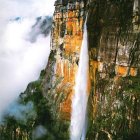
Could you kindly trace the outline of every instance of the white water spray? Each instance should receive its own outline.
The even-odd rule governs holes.
[[[87,119],[87,110],[88,92],[87,88],[88,84],[88,79],[89,61],[88,51],[87,34],[87,30],[86,23],[85,21],[84,27],[84,31],[82,44],[81,49],[79,65],[77,76],[76,78],[75,93],[72,100],[72,114],[71,116],[70,137],[71,140],[85,140],[86,135]]]

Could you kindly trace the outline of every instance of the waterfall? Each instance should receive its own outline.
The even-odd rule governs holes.
[[[88,93],[88,88],[87,90],[88,83],[88,78],[89,62],[88,49],[87,34],[87,30],[86,23],[85,21],[84,27],[84,31],[83,38],[80,55],[80,58],[78,72],[76,78],[75,93],[72,99],[72,112],[71,117],[70,134],[70,139],[73,140],[85,140],[86,135],[87,121],[87,109]]]

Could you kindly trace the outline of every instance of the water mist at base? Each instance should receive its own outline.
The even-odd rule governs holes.
[[[70,139],[73,140],[85,140],[86,135],[87,121],[87,110],[88,92],[87,94],[88,79],[89,61],[88,51],[87,34],[87,30],[86,23],[85,21],[84,27],[84,31],[82,44],[81,49],[79,65],[78,72],[76,78],[75,93],[72,100],[72,113],[71,118],[70,135]]]

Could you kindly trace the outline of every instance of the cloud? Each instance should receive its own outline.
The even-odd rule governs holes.
[[[39,16],[52,15],[54,10],[54,1],[56,0],[0,0],[0,10],[1,8],[0,17],[0,33],[1,35],[4,31],[3,30],[7,20],[11,19],[9,18],[18,17],[27,17],[34,18]]]
[[[36,127],[32,133],[32,139],[35,140],[41,138],[47,134],[47,132],[46,128],[41,125],[40,125]]]
[[[29,42],[33,42],[32,43],[36,41],[37,38],[40,34],[46,36],[48,35],[51,29],[52,25],[52,18],[50,17],[45,17],[47,16],[43,17],[38,17],[36,22],[32,27],[32,29],[29,34],[27,38],[29,40],[31,41]]]
[[[36,111],[35,111],[33,102],[29,102],[26,104],[25,105],[18,103],[18,101],[17,101],[13,103],[12,103],[6,111],[5,113],[4,111],[4,115],[7,117],[12,117],[19,122],[23,122],[21,123],[26,124],[29,118],[30,119],[36,118]]]
[[[34,0],[1,0],[0,5],[1,10],[0,17],[0,118],[3,111],[7,108],[9,104],[17,98],[19,94],[25,90],[29,82],[33,81],[38,79],[40,72],[46,66],[50,50],[50,33],[47,37],[40,33],[36,37],[36,33],[32,27],[36,22],[36,17],[43,15],[47,15],[51,16],[54,9],[53,4],[55,0],[38,0],[40,1]],[[34,35],[37,39],[32,43],[29,38]],[[18,20],[9,20],[11,19],[15,19],[17,16],[21,18]],[[40,27],[36,27],[36,29]]]
[[[54,2],[56,0],[1,0],[0,9],[1,9],[0,18],[2,17],[2,18],[6,19],[10,17],[16,17],[20,16],[25,17],[35,17],[39,16],[52,15],[54,11],[54,6],[53,8]]]

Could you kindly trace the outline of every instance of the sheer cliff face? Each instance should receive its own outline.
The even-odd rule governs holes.
[[[83,35],[83,26],[85,15],[84,17],[85,12],[84,7],[84,1],[68,2],[55,1],[55,10],[53,18],[52,39],[51,45],[52,47],[52,54],[54,58],[54,60],[50,59],[49,63],[50,61],[54,63],[51,67],[53,70],[53,74],[52,72],[50,86],[56,85],[56,81],[58,81],[58,84],[57,84],[55,89],[58,94],[62,92],[66,95],[66,100],[60,104],[60,109],[63,116],[65,113],[65,117],[68,118],[70,117],[71,103],[71,97],[74,92],[75,79],[75,75],[77,71],[79,60],[79,56]]]
[[[46,79],[45,92],[50,90],[51,88],[55,86],[55,92],[58,94],[62,93],[65,95],[65,99],[61,102],[60,107],[60,111],[63,118],[67,119],[70,117],[71,107],[71,98],[74,93],[74,89],[76,74],[78,68],[79,56],[81,45],[83,37],[83,25],[88,12],[87,27],[88,31],[89,55],[90,59],[89,64],[90,68],[89,77],[89,88],[90,92],[89,105],[91,115],[93,118],[99,115],[98,111],[103,109],[101,105],[105,105],[107,101],[107,96],[113,96],[110,103],[111,107],[115,102],[114,97],[115,98],[119,91],[125,92],[123,77],[130,77],[133,85],[133,77],[138,77],[139,67],[139,52],[140,54],[139,45],[139,17],[136,13],[138,12],[136,7],[139,3],[129,0],[129,2],[125,2],[107,1],[102,2],[94,0],[85,1],[81,0],[66,1],[62,0],[57,0],[55,3],[55,10],[53,18],[52,38],[51,45],[52,49],[48,65],[46,70],[47,72]],[[126,84],[127,82],[130,80],[126,80]]]
[[[134,77],[138,77],[139,59],[140,50],[139,47],[139,28],[134,28],[137,26],[134,21],[135,19],[132,18],[134,13],[133,8],[133,1],[128,1],[131,3],[126,2],[118,3],[114,1],[108,1],[100,2],[94,1],[89,4],[89,15],[87,24],[89,37],[88,38],[89,42],[90,68],[91,90],[91,95],[90,101],[92,105],[90,106],[93,114],[89,116],[95,118],[102,115],[103,110],[107,110],[110,105],[113,109],[109,111],[114,113],[114,105],[116,101],[119,92],[126,92],[124,87],[125,83],[124,81],[122,82],[123,77],[131,77],[130,79]],[[128,78],[125,82],[127,83]],[[122,102],[124,101],[119,101]]]

